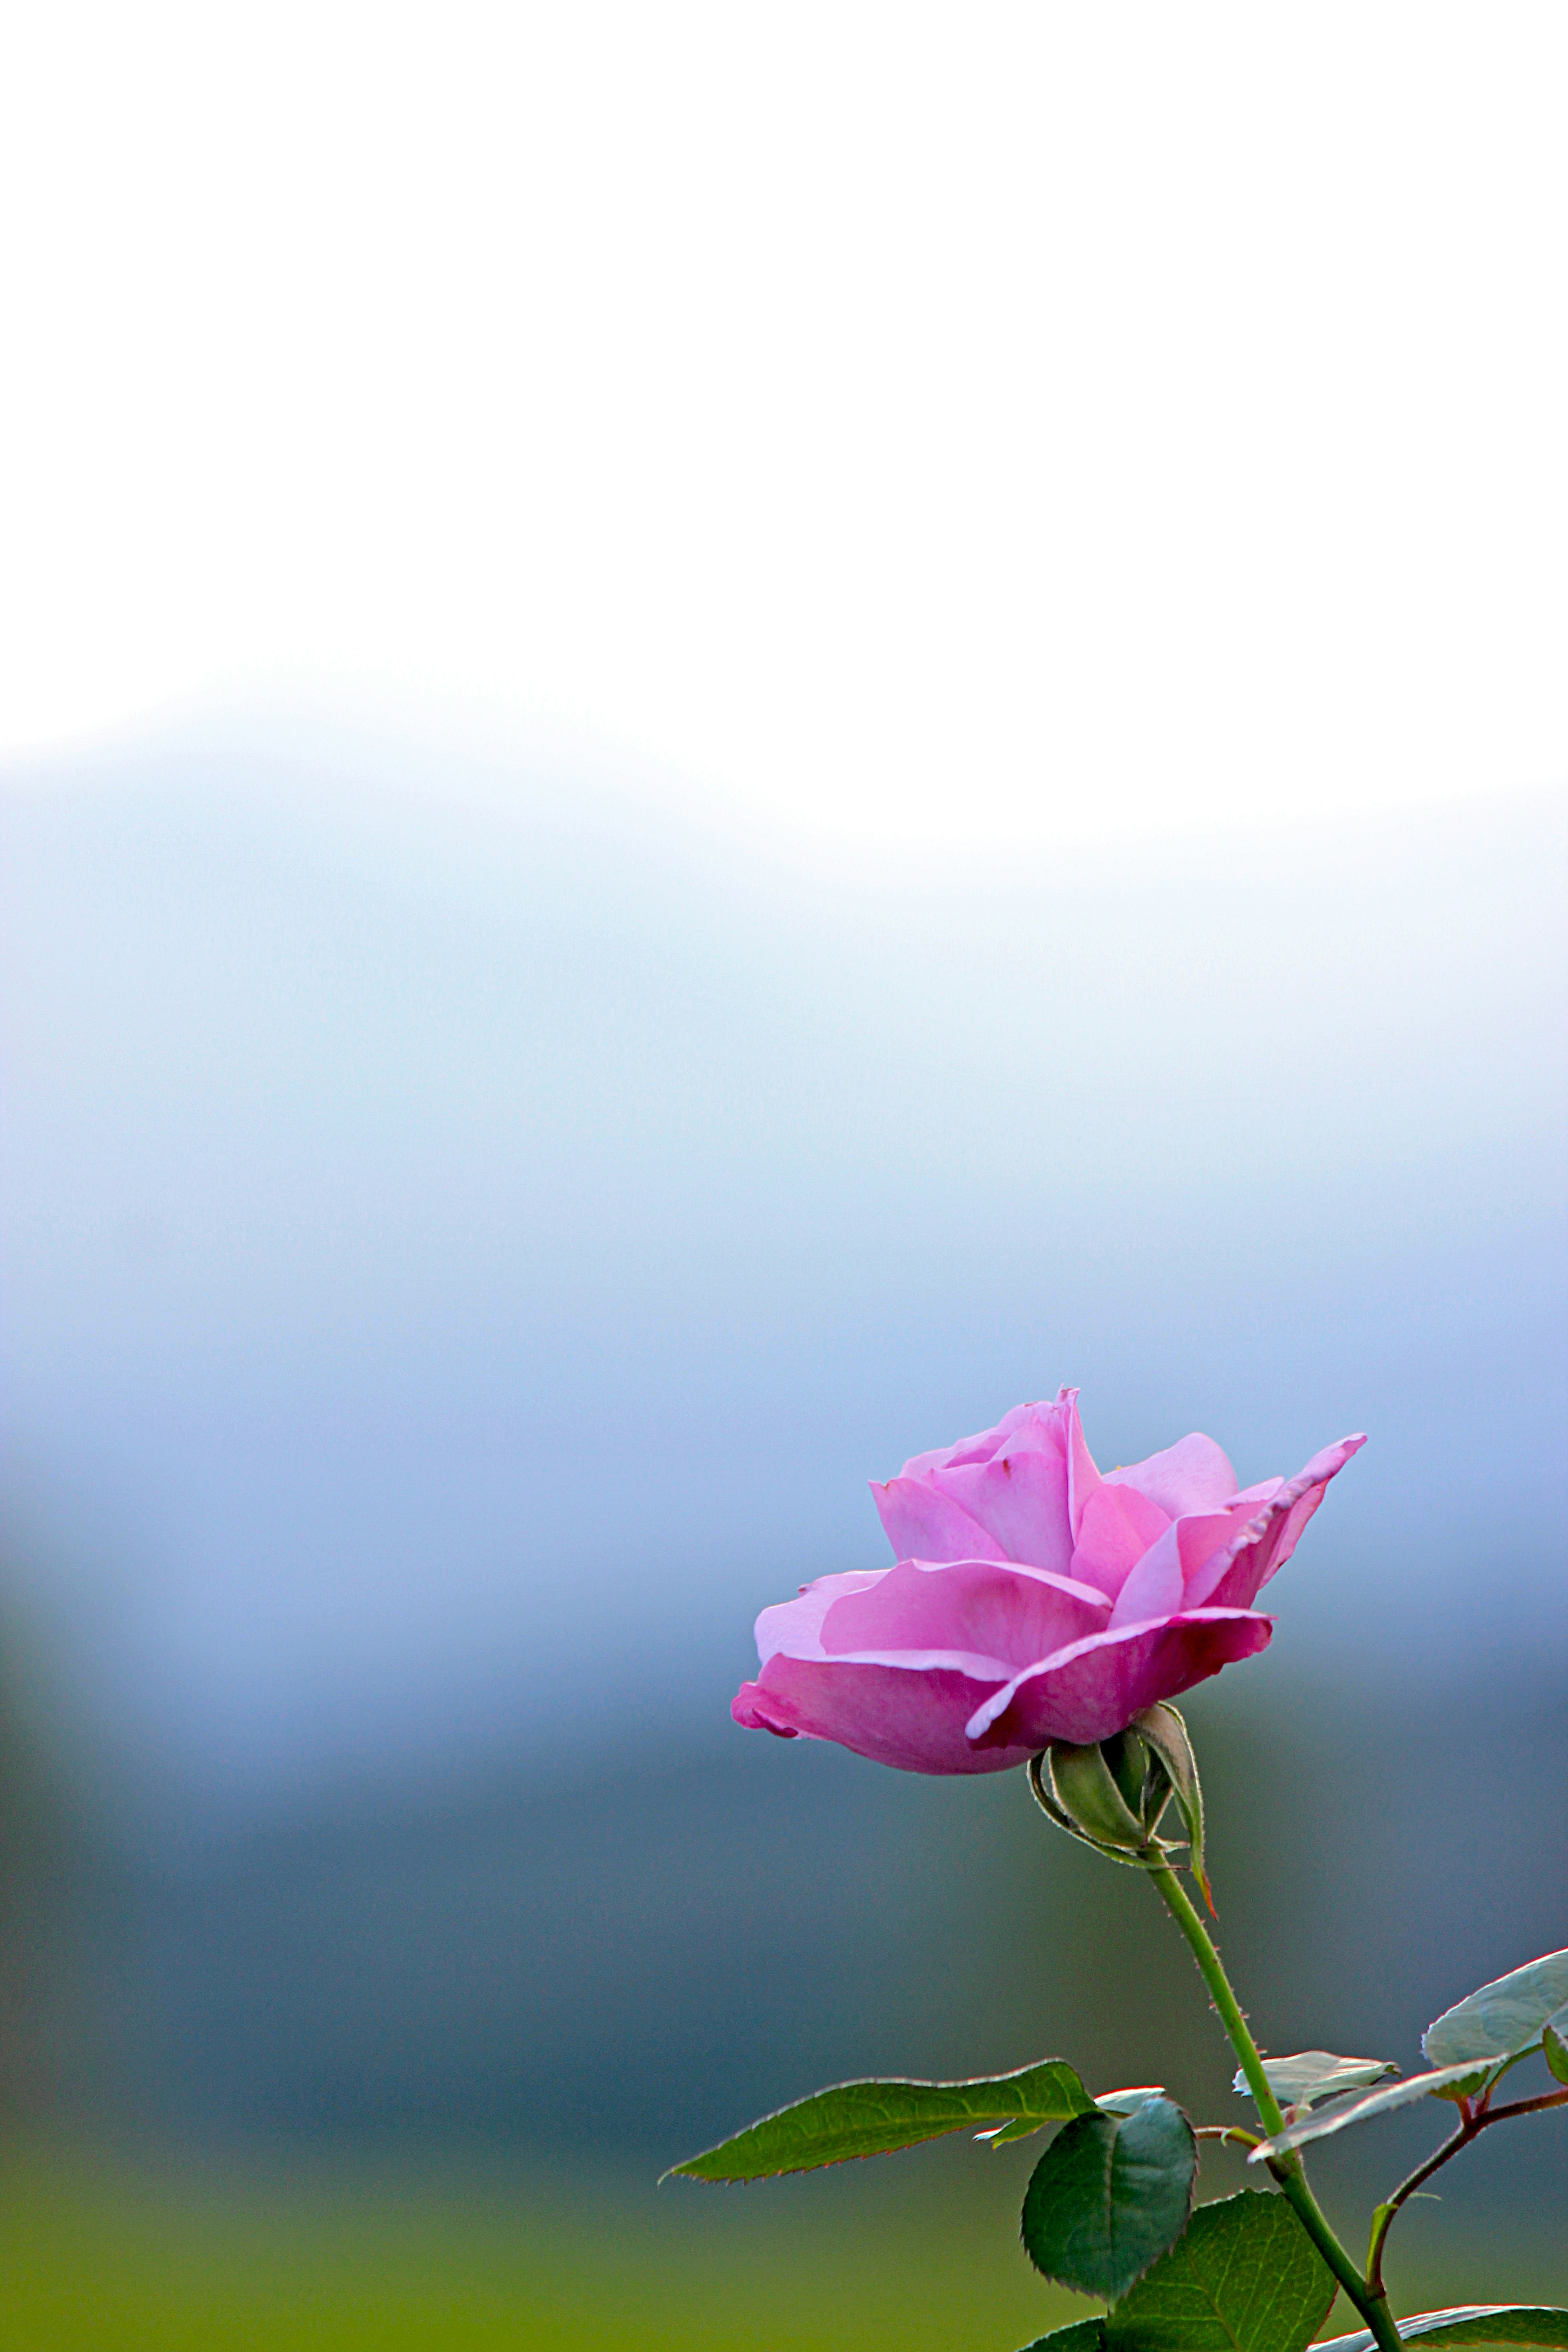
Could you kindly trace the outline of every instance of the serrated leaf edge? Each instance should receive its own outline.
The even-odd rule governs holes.
[[[1096,2105],[1069,2061],[1047,2056],[998,2076],[944,2079],[897,2077],[854,2078],[825,2086],[754,2119],[721,2141],[667,2168],[657,2184],[679,2176],[703,2179],[708,2177],[692,2169],[768,2126],[838,2092],[883,2089],[910,2089],[959,2092],[996,2088],[1047,2067],[1061,2067],[1076,2081],[1086,2103],[1077,2115],[1094,2113]],[[775,2171],[712,2181],[709,2185],[737,2185],[744,2179],[783,2177],[789,2172],[826,2168],[835,2162],[862,2160],[876,2153],[896,2153],[921,2141],[963,2130],[977,2119],[974,2114],[942,2120],[911,2140],[865,2152],[865,2156],[826,2157],[796,2165],[779,2166]],[[1024,2120],[1028,2110],[1008,2110],[999,2105],[988,2110],[998,2117],[999,2127]],[[1033,2129],[1075,2118],[1042,2114]]]
[[[1568,2323],[1568,2311],[1554,2305],[1490,2305],[1450,2307],[1429,2313],[1407,2315],[1395,2323],[1402,2338],[1413,2340],[1426,2335],[1489,2318],[1527,2314],[1559,2316]],[[1369,2330],[1321,2341],[1309,2347],[1309,2352],[1373,2352],[1374,2339]],[[1518,2340],[1500,2336],[1498,2343]]]

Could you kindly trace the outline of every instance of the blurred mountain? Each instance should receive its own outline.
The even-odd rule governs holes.
[[[13,776],[2,804],[7,980],[3,1363],[15,1572],[73,1658],[83,1703],[202,1807],[532,1741],[541,1755],[591,1757],[610,1726],[683,1738],[722,1715],[758,1607],[814,1573],[882,1559],[864,1479],[1072,1379],[1102,1460],[1131,1459],[1197,1425],[1226,1442],[1244,1478],[1289,1470],[1348,1427],[1373,1433],[1279,1591],[1283,1642],[1348,1674],[1564,1654],[1564,803],[1538,796],[1389,824],[991,863],[954,852],[939,872],[889,847],[873,871],[813,866],[799,845],[742,836],[601,768],[328,725],[321,717],[176,730]]]
[[[499,1771],[303,1809],[141,1860],[98,1912],[96,1979],[119,2059],[98,2084],[98,2120],[200,2146],[468,2147],[599,2166],[645,2188],[666,2163],[819,2084],[866,2072],[968,2074],[1059,2052],[1095,2084],[1163,2081],[1205,2120],[1242,2120],[1229,2055],[1183,1944],[1142,1878],[1085,1853],[1044,1822],[1018,1773],[953,1782],[895,1774],[827,1748],[742,1737],[679,1751],[626,1742],[589,1772]],[[1556,1674],[1383,1692],[1376,1703],[1292,1679],[1265,1658],[1252,1681],[1196,1693],[1188,1704],[1206,1776],[1222,1939],[1265,2047],[1350,2050],[1415,2069],[1425,2023],[1476,1983],[1568,1940],[1568,1890],[1552,1861],[1568,1848],[1568,1716]],[[1447,2196],[1468,2230],[1500,2224],[1526,2189],[1531,2211],[1560,2210],[1568,2189],[1568,2131],[1549,2116],[1492,2135]],[[1314,2170],[1335,2206],[1364,2209],[1442,2133],[1427,2103],[1320,2150]],[[1407,2233],[1422,2251],[1426,2219],[1421,2207]]]

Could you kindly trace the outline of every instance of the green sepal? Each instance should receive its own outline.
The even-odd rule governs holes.
[[[1558,2082],[1568,2084],[1568,2005],[1564,2005],[1547,2023],[1542,2032],[1542,2050],[1549,2070]]]
[[[1158,1868],[1167,1864],[1171,1849],[1152,1833],[1152,1821],[1145,1832],[1137,1822],[1133,1822],[1134,1840],[1142,1843],[1142,1851],[1091,1832],[1068,1810],[1055,1783],[1053,1769],[1057,1755],[1068,1743],[1058,1743],[1031,1758],[1026,1770],[1029,1785],[1037,1802],[1057,1826],[1106,1858],[1127,1866],[1143,1869]],[[1101,1769],[1124,1814],[1126,1804],[1101,1758]],[[1071,1749],[1072,1756],[1099,1754],[1098,1749]],[[1160,1776],[1163,1780],[1163,1767],[1159,1767]]]
[[[1187,1835],[1190,1866],[1212,1914],[1214,1903],[1205,1859],[1204,1803],[1195,1758],[1184,1717],[1175,1707],[1163,1701],[1134,1718],[1132,1727],[1162,1768],[1180,1811]]]
[[[1126,2117],[1100,2110],[1071,2120],[1040,2158],[1028,2185],[1022,2214],[1022,2236],[1029,2259],[1042,2274],[1069,2288],[1111,2300],[1123,2294],[1181,2235],[1191,2212],[1196,2176],[1196,2145],[1188,2119],[1173,2102],[1159,2096],[1147,2100]]]
[[[942,2082],[898,2079],[857,2081],[830,2087],[763,2118],[725,2141],[670,2168],[669,2172],[716,2182],[754,2180],[897,2150],[971,2126],[1019,2121],[1029,2130],[1099,2112],[1075,2069],[1060,2059],[1048,2059],[1002,2076]]]
[[[1048,1751],[1049,1768],[1054,1790],[1062,1808],[1087,1835],[1110,1846],[1136,1849],[1145,1843],[1148,1832],[1141,1813],[1133,1813],[1113,1772],[1103,1744],[1081,1746],[1055,1741]]]

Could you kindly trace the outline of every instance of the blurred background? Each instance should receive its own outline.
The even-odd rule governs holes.
[[[818,2083],[861,2072],[971,2073],[1060,2052],[1100,2086],[1162,2080],[1207,2121],[1244,2116],[1202,1988],[1146,1888],[1049,1835],[1016,1775],[931,1783],[730,1724],[757,1610],[813,1575],[885,1559],[865,1481],[1070,1381],[1102,1465],[1209,1430],[1249,1482],[1371,1432],[1278,1586],[1275,1646],[1188,1704],[1212,1793],[1221,1933],[1264,2044],[1417,2061],[1420,2028],[1478,1981],[1568,1940],[1566,625],[1564,30],[1549,9],[1121,12],[364,9],[36,11],[0,79],[9,320],[0,683],[5,983],[4,1547],[0,1558],[0,2324],[16,2347],[1016,2347],[1071,2313],[1015,2242],[1031,2149],[950,2146],[742,2194],[655,2181],[663,2166]],[[1568,2135],[1545,2117],[1492,2134],[1394,2233],[1396,2301],[1568,2299]],[[1314,2175],[1346,2230],[1436,2137],[1408,2115],[1324,2148]]]

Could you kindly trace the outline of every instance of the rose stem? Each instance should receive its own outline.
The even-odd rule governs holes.
[[[1147,1871],[1188,1942],[1246,2077],[1259,2114],[1271,2137],[1285,2128],[1284,2115],[1264,2073],[1262,2061],[1217,1952],[1198,1914],[1169,1864],[1161,1864]],[[1382,2352],[1401,2352],[1402,2341],[1384,2292],[1373,2290],[1357,2269],[1321,2210],[1306,2179],[1300,2153],[1292,2151],[1268,2168],[1346,2294],[1365,2321]]]

